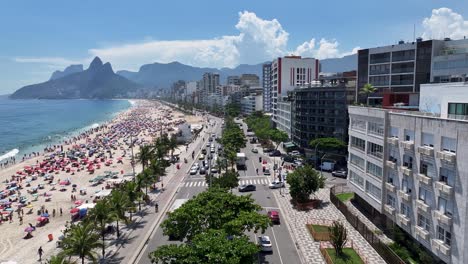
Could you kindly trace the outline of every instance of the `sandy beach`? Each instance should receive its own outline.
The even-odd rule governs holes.
[[[131,140],[134,144],[133,153],[137,155],[140,146],[151,143],[153,139],[163,133],[178,133],[172,129],[184,122],[192,124],[200,123],[203,118],[196,116],[187,116],[168,107],[154,101],[138,100],[131,108],[119,114],[112,120],[71,139],[67,139],[64,144],[56,146],[40,155],[0,170],[0,210],[3,220],[0,224],[0,262],[17,263],[36,263],[38,258],[37,251],[40,246],[44,250],[45,258],[58,252],[56,245],[57,238],[61,236],[67,222],[71,222],[73,214],[69,211],[75,208],[90,207],[97,196],[105,196],[114,185],[126,180],[131,180],[133,176],[131,161]],[[48,223],[42,226],[38,224],[39,216],[47,214]],[[30,233],[33,237],[25,240],[26,230],[31,225],[36,229]],[[141,172],[141,165],[137,163],[134,168],[136,173]],[[53,236],[53,240],[49,242],[49,234]]]

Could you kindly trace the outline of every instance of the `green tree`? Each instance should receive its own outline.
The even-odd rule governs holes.
[[[109,205],[107,199],[102,199],[96,203],[94,208],[90,210],[89,215],[88,213],[87,219],[91,221],[97,228],[100,232],[101,237],[102,241],[102,255],[104,258],[105,254],[105,240],[106,224],[112,221],[112,217],[111,217]]]
[[[290,186],[289,186],[291,196],[295,201],[300,202],[305,202],[309,200],[311,194],[315,193],[319,188],[324,188],[325,178],[318,173],[315,169],[308,165],[300,167],[293,171],[292,173],[288,174],[287,181]]]
[[[185,263],[196,264],[200,263],[217,264],[256,263],[256,259],[255,254],[259,252],[259,248],[255,243],[251,242],[247,236],[243,234],[228,239],[228,234],[222,230],[214,230],[210,229],[203,233],[196,235],[190,243],[179,245],[163,245],[149,255],[152,263]]]
[[[62,252],[57,255],[52,256],[46,263],[49,264],[71,264],[72,262],[66,259],[66,255]]]
[[[177,137],[174,135],[172,135],[169,139],[169,141],[167,143],[167,148],[170,150],[171,154],[171,158],[173,158],[173,154],[175,149],[176,149],[178,145],[177,141]]]
[[[97,258],[96,254],[93,250],[102,246],[101,242],[99,242],[99,234],[95,233],[93,224],[90,222],[83,222],[79,224],[72,226],[67,235],[62,241],[63,249],[64,254],[71,257],[77,255],[81,259],[83,264],[86,257],[88,259],[96,263]]]
[[[113,216],[116,221],[117,235],[117,237],[120,237],[119,219],[124,221],[127,222],[127,218],[125,214],[127,209],[130,202],[126,193],[121,191],[117,189],[114,189],[109,197],[109,206],[111,211],[111,215]]]
[[[222,176],[218,177],[220,178],[213,177],[212,179],[212,183],[210,186],[209,177],[207,179],[207,183],[208,183],[210,187],[226,189],[230,189],[234,188],[238,186],[239,179],[239,175],[237,171],[233,170],[230,170],[220,175]]]
[[[261,209],[260,205],[255,204],[253,199],[249,196],[238,196],[218,188],[209,188],[208,190],[199,194],[185,203],[179,208],[173,212],[168,214],[168,217],[161,225],[164,234],[181,241],[185,239],[190,240],[196,235],[205,232],[209,229],[224,229],[229,235],[238,235],[243,234],[245,230],[257,232],[261,230],[263,233],[271,223],[268,216],[258,213]]]
[[[316,162],[315,166],[320,161],[320,157],[319,152],[321,150],[325,152],[329,152],[333,151],[340,152],[345,152],[347,148],[347,144],[341,140],[340,140],[336,138],[318,138],[314,139],[309,142],[309,146],[315,149],[315,158]]]
[[[227,104],[225,107],[226,110],[225,111],[228,116],[232,117],[236,117],[240,115],[240,105],[235,103],[229,103],[231,104]]]
[[[153,153],[151,147],[149,146],[142,146],[140,149],[139,154],[138,152],[136,159],[138,160],[136,161],[142,164],[143,171],[146,167],[147,167],[149,162],[152,158],[153,157]]]
[[[342,256],[343,252],[343,249],[347,241],[347,231],[345,227],[342,223],[338,221],[334,221],[331,227],[328,228],[330,235],[330,242],[334,248],[337,256]]]
[[[366,97],[366,103],[367,107],[369,105],[369,101],[368,99],[370,94],[376,93],[378,89],[372,86],[374,85],[367,83],[361,88],[359,93],[362,94],[364,94]]]
[[[136,180],[127,182],[122,186],[122,189],[127,195],[130,203],[135,203],[137,200],[139,204],[139,211],[141,211],[141,207],[140,198],[142,196],[141,187],[141,183],[139,180],[140,178],[137,174]],[[130,222],[132,219],[132,213],[130,216]]]

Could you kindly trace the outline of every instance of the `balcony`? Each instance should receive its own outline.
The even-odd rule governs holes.
[[[400,197],[404,200],[408,202],[410,202],[412,197],[411,194],[412,193],[407,193],[402,190],[399,190],[398,193]]]
[[[397,137],[391,137],[387,138],[387,143],[394,146],[398,147],[398,141],[399,141]]]
[[[391,183],[387,182],[385,185],[387,190],[390,192],[395,192],[395,188],[397,188]]]
[[[400,141],[400,146],[406,150],[411,151],[413,150],[414,146],[414,141],[402,141],[401,143]]]
[[[400,167],[403,174],[409,177],[412,177],[413,173],[412,169],[406,166],[402,166]]]
[[[410,218],[403,214],[397,214],[397,218],[400,222],[401,223],[406,226],[409,226],[410,222]]]
[[[446,182],[437,181],[436,183],[435,181],[435,188],[438,189],[441,194],[445,194],[445,195],[449,196],[453,194],[453,187],[449,186]]]
[[[429,156],[427,157],[432,157],[434,154],[434,149],[433,147],[425,146],[419,146],[417,149],[418,153],[420,153],[422,155]]]
[[[437,250],[443,254],[447,256],[450,256],[450,246],[445,243],[441,240],[437,239],[432,239],[432,245],[435,250]]]
[[[385,206],[384,204],[384,208],[385,212],[386,212],[391,215],[393,215],[395,211],[395,208],[390,205],[386,204]]]
[[[429,232],[422,227],[418,226],[415,226],[415,234],[425,240],[428,240],[429,236]]]
[[[438,210],[435,210],[434,213],[435,218],[439,221],[437,222],[450,226],[452,223],[452,217]]]
[[[436,153],[436,157],[440,159],[449,163],[455,163],[456,159],[456,153],[445,151],[437,151]]]
[[[432,182],[432,178],[427,176],[427,175],[422,174],[418,174],[418,180],[423,183],[427,185],[431,185]]]
[[[430,206],[425,203],[426,202],[422,200],[418,200],[417,199],[416,204],[418,208],[419,209],[423,212],[428,213],[430,212]]]
[[[397,163],[391,160],[387,160],[386,163],[387,167],[388,167],[394,170],[397,170]]]

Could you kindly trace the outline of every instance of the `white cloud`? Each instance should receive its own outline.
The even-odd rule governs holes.
[[[455,12],[448,8],[443,7],[438,9],[433,9],[431,17],[424,19],[422,23],[424,30],[423,34],[423,38],[428,39],[430,38],[441,39],[445,37],[449,37],[455,39],[460,39],[468,35],[468,21],[464,20],[463,16]]]
[[[98,56],[104,61],[110,61],[115,69],[137,70],[141,65],[156,62],[166,63],[174,61],[178,61],[185,64],[204,67],[234,67],[242,63],[250,64],[263,62],[281,56],[292,54],[314,57],[321,59],[336,57],[340,57],[351,52],[341,52],[338,48],[339,43],[335,40],[322,39],[316,43],[315,39],[305,42],[293,51],[288,50],[288,44],[289,34],[276,19],[268,20],[260,18],[253,12],[244,11],[239,13],[239,20],[235,27],[239,31],[238,35],[228,35],[206,40],[154,40],[146,38],[146,40],[138,43],[116,44],[101,48],[88,49],[90,57]],[[62,58],[15,58],[17,62],[42,63],[63,66],[78,62]],[[90,62],[90,58],[85,58],[80,63]]]
[[[60,57],[16,57],[12,59],[16,62],[23,63],[32,63],[45,64],[54,67],[64,67],[68,66],[72,64],[79,64],[83,63],[83,60],[72,60]]]

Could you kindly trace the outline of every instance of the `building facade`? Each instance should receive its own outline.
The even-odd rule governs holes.
[[[447,39],[444,40],[434,41],[434,48],[431,69],[431,82],[440,83],[453,82],[468,81],[467,75],[468,73],[468,39],[454,40]]]
[[[242,98],[241,101],[241,113],[244,115],[249,115],[257,111],[262,111],[263,109],[263,97],[260,93],[260,95],[250,95]]]
[[[200,99],[203,104],[211,104],[208,100],[209,96],[216,94],[217,90],[217,88],[220,84],[220,77],[218,73],[205,73],[203,76],[202,80],[200,80],[198,88],[200,92]]]
[[[272,71],[271,73],[272,67],[271,69],[272,64],[270,63],[264,63],[262,67],[262,77],[263,97],[263,111],[266,112],[271,112],[272,106],[272,96],[271,75]]]
[[[227,79],[227,85],[238,85],[240,86],[241,84],[241,80],[239,76],[228,76]]]
[[[466,219],[468,193],[464,190],[468,189],[468,162],[464,159],[468,154],[468,123],[464,118],[452,119],[448,113],[435,113],[412,111],[406,111],[350,106],[348,110],[350,122],[349,129],[349,165],[348,184],[360,198],[364,199],[367,203],[403,229],[422,245],[443,261],[447,263],[468,263],[468,227]],[[468,110],[468,100],[463,103],[459,101],[455,102],[441,96],[440,103],[448,105],[440,108],[456,111],[460,103]],[[468,111],[459,113],[468,117]]]
[[[260,86],[260,82],[259,78],[260,77],[255,74],[242,74],[240,77],[240,85],[245,86],[252,87],[256,87]]]
[[[319,65],[319,61],[313,58],[303,58],[299,56],[285,56],[287,57],[278,58],[272,62],[271,71],[272,101],[272,120],[277,128],[287,133],[290,138],[291,136],[291,102],[288,93],[298,86],[308,84],[315,80],[318,80],[320,67]]]

